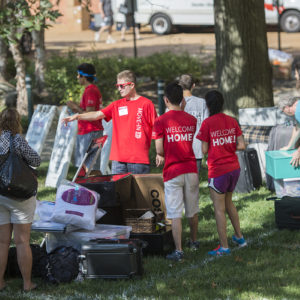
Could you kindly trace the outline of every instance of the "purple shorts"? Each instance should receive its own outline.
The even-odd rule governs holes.
[[[233,192],[237,183],[240,173],[240,168],[235,170],[227,173],[218,177],[214,178],[209,178],[208,181],[208,186],[214,190],[218,193],[223,194],[227,192]]]

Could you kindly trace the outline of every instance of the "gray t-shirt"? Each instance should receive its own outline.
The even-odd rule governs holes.
[[[100,0],[100,1],[103,5],[103,10],[106,17],[111,16],[113,15],[111,3],[111,0]]]
[[[186,105],[184,109],[184,111],[192,115],[197,119],[197,123],[196,132],[194,136],[193,143],[193,148],[196,159],[200,159],[204,156],[203,155],[201,147],[201,141],[196,138],[196,136],[198,133],[202,123],[204,119],[206,119],[209,115],[209,113],[204,99],[203,98],[199,98],[195,96],[191,96],[189,97],[185,97]]]

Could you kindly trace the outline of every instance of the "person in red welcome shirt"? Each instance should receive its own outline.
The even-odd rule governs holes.
[[[234,228],[235,234],[232,238],[233,242],[242,247],[247,245],[247,244],[241,233],[238,213],[232,201],[232,194],[238,180],[240,172],[240,166],[235,151],[245,149],[245,145],[242,133],[236,120],[222,112],[224,101],[223,96],[219,91],[213,90],[207,93],[205,97],[206,102],[209,112],[209,117],[203,121],[199,132],[196,137],[202,141],[202,150],[203,154],[208,154],[207,162],[208,168],[208,179],[210,194],[214,206],[217,229],[220,241],[220,245],[215,249],[207,253],[210,255],[217,256],[231,253],[228,244],[226,230],[226,220],[225,211],[227,212]]]
[[[79,105],[72,101],[68,101],[67,105],[73,112],[78,113],[97,111],[101,108],[102,104],[102,96],[97,86],[93,84],[95,77],[96,72],[94,66],[88,63],[83,63],[77,67],[77,77],[79,84],[85,87],[83,95]],[[78,129],[76,143],[75,164],[78,168],[90,144],[93,139],[101,137],[103,134],[103,129],[101,120],[94,121],[78,121]],[[93,155],[92,152],[87,161],[87,167],[89,161],[91,161]],[[97,169],[100,169],[100,163],[98,163]]]
[[[197,119],[181,109],[180,104],[183,98],[183,91],[181,86],[176,83],[171,83],[166,87],[164,99],[166,106],[169,110],[155,121],[153,131],[153,139],[155,139],[156,151],[157,152],[156,161],[157,166],[164,164],[163,173],[165,196],[165,202],[167,210],[167,217],[172,219],[172,233],[176,247],[175,251],[165,257],[168,259],[179,261],[183,258],[182,244],[181,240],[182,232],[182,223],[181,221],[183,209],[185,206],[185,216],[189,219],[190,231],[190,239],[188,246],[194,249],[199,248],[199,242],[196,240],[198,227],[199,197],[199,183],[196,159],[192,147],[194,134],[196,130],[197,123]]]
[[[155,108],[151,100],[139,95],[136,91],[136,76],[132,71],[126,70],[117,75],[117,82],[116,86],[123,98],[113,102],[105,108],[99,111],[88,112],[83,114],[77,114],[66,118],[62,121],[66,123],[76,120],[85,120],[94,121],[102,119],[108,121],[112,119],[113,123],[112,143],[110,157],[112,161],[112,174],[118,174],[130,172],[134,174],[150,173],[149,150],[151,144],[152,128],[155,120],[157,116]]]

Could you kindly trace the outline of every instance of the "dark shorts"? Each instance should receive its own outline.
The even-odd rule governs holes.
[[[218,193],[223,194],[227,192],[233,192],[237,183],[240,173],[240,168],[236,170],[232,171],[218,177],[208,179],[208,186],[214,190]]]

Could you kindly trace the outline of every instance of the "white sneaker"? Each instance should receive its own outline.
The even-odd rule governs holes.
[[[106,44],[112,44],[116,43],[116,40],[115,40],[111,38],[110,38],[106,40]]]
[[[94,41],[97,42],[100,40],[100,36],[99,32],[95,32],[94,37]]]

